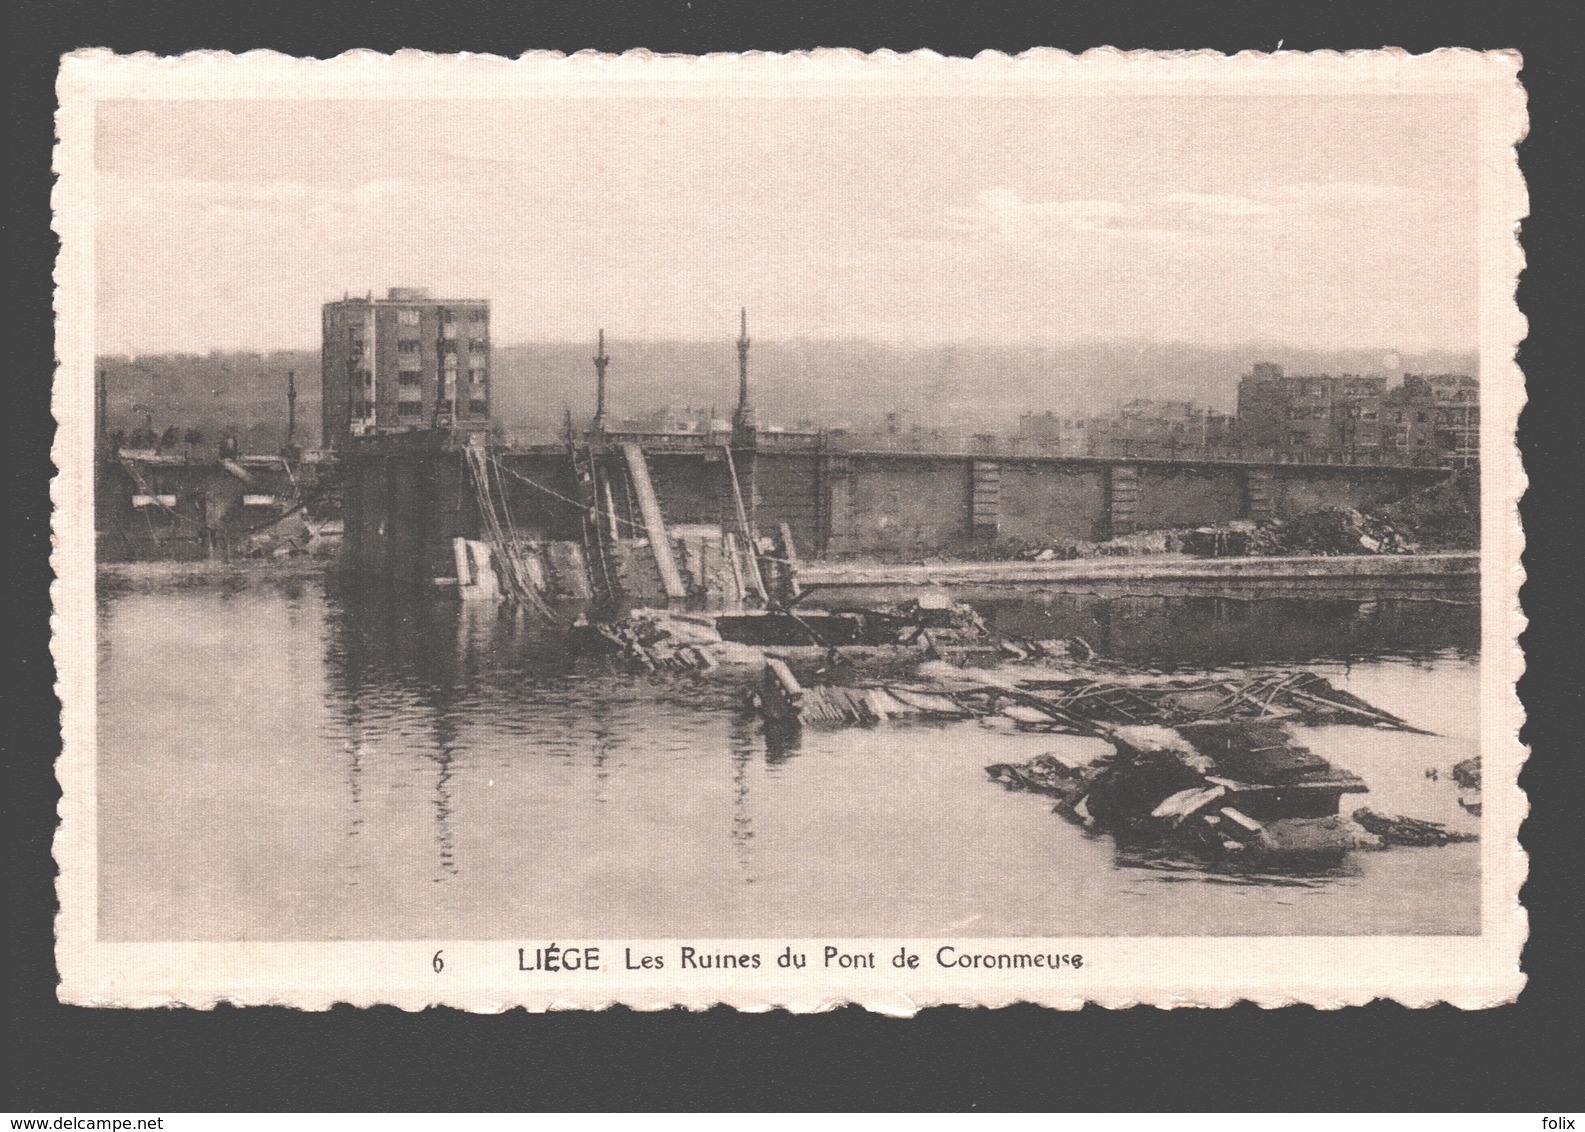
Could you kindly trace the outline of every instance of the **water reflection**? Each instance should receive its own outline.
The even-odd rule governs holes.
[[[1478,859],[1473,846],[1361,856],[1302,879],[1163,859],[1086,836],[1051,813],[1048,799],[1009,794],[985,778],[983,767],[1048,752],[1071,758],[1070,737],[999,733],[973,724],[801,732],[767,728],[746,706],[743,681],[633,676],[498,608],[311,579],[253,579],[208,586],[141,582],[104,588],[101,626],[101,926],[106,938],[494,938],[543,932],[619,935],[1175,934],[1471,931],[1477,926]],[[1338,608],[1077,600],[991,607],[1000,629],[1032,636],[1079,635],[1124,658],[1161,650],[1161,664],[1258,662],[1302,655],[1349,659],[1333,680],[1409,719],[1434,717],[1441,739],[1343,728],[1316,729],[1300,741],[1371,782],[1370,804],[1444,821],[1442,807],[1468,822],[1445,771],[1475,745],[1474,611]],[[1414,662],[1378,659],[1384,650],[1416,654]]]
[[[1140,598],[1114,599],[1077,595],[1054,595],[1041,600],[998,598],[974,603],[992,629],[1001,635],[1029,640],[1081,636],[1106,656],[1139,664],[1193,668],[1256,663],[1283,663],[1391,655],[1422,656],[1446,649],[1472,654],[1479,649],[1479,615],[1475,606],[1439,601],[1385,601],[1233,600],[1222,598]]]
[[[1316,888],[1330,878],[1361,876],[1356,854],[1343,852],[1320,853],[1308,856],[1291,855],[1279,861],[1264,861],[1258,864],[1240,861],[1235,858],[1208,859],[1161,847],[1115,843],[1114,862],[1118,868],[1145,870],[1165,882],[1187,882],[1268,887]]]

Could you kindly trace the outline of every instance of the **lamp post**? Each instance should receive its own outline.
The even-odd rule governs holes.
[[[735,430],[738,435],[739,443],[746,443],[752,440],[756,425],[754,411],[750,402],[748,375],[748,355],[751,342],[747,334],[746,325],[746,307],[740,310],[740,335],[736,344],[739,361],[739,398],[734,420]]]
[[[597,354],[593,361],[597,372],[596,409],[593,424],[593,431],[597,434],[603,434],[606,428],[607,408],[607,396],[606,373],[610,359],[605,353],[603,327],[598,334]]]

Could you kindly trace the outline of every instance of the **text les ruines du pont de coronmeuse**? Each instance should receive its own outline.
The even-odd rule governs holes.
[[[1046,971],[1079,970],[1085,961],[1081,954],[1044,951],[989,951],[957,944],[903,945],[864,951],[846,949],[827,944],[811,950],[786,946],[780,950],[731,952],[680,944],[663,948],[623,946],[617,955],[612,947],[550,944],[516,949],[517,970],[554,975],[615,972],[718,972],[726,970],[807,971],[875,969],[886,966],[901,970],[942,969],[956,971],[1017,970]]]

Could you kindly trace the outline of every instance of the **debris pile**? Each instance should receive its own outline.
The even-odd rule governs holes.
[[[714,653],[722,640],[712,627],[698,619],[662,614],[645,615],[643,610],[623,620],[590,624],[586,629],[631,663],[651,673],[663,671],[706,673],[717,667],[719,662]]]
[[[1341,794],[1366,791],[1361,779],[1292,742],[1277,724],[1230,723],[1183,733],[1160,727],[1122,727],[1109,732],[1114,752],[1082,767],[1070,767],[1048,754],[1024,764],[997,764],[986,768],[989,777],[1009,788],[1033,791],[1057,798],[1056,811],[1090,831],[1110,834],[1125,845],[1166,845],[1204,855],[1251,858],[1331,856],[1351,849],[1380,847],[1377,835],[1336,813]]]
[[[1475,756],[1455,764],[1450,773],[1458,789],[1457,803],[1467,812],[1478,817],[1482,812],[1482,785],[1480,756]]]
[[[1097,659],[1095,650],[1083,637],[1074,636],[1060,639],[1001,639],[996,642],[996,649],[1000,654],[1018,661],[1026,661],[1030,659],[1042,659],[1087,662]]]
[[[249,533],[239,548],[241,557],[278,559],[305,555],[317,558],[333,558],[339,549],[342,535],[342,522],[338,519],[316,519],[295,508],[282,516],[277,521]]]
[[[1083,540],[1069,543],[1031,542],[1002,542],[989,547],[976,548],[969,556],[973,558],[986,558],[1000,560],[1055,561],[1111,557],[1129,557],[1171,553],[1178,550],[1177,539],[1180,532],[1164,530],[1139,532],[1100,541]]]
[[[1392,503],[1366,511],[1342,508],[1325,508],[1259,523],[1238,522],[1170,534],[1169,540],[1185,553],[1202,557],[1371,554],[1407,554],[1425,551],[1475,550],[1479,548],[1479,482],[1476,473],[1464,471]]]
[[[1080,793],[1087,782],[1099,773],[1099,769],[1088,767],[1079,768],[1071,767],[1049,754],[1043,754],[1024,764],[995,764],[986,768],[987,774],[994,780],[1013,790],[1023,790],[1050,795],[1062,799],[1073,797]]]
[[[956,601],[945,593],[927,590],[887,608],[881,612],[913,630],[927,630],[939,636],[949,636],[964,639],[977,639],[987,637],[989,631],[984,621],[971,605]]]
[[[1280,671],[1239,677],[1187,679],[1118,676],[1110,680],[1086,677],[1016,679],[1010,682],[977,684],[968,676],[951,689],[892,684],[838,688],[827,686],[803,689],[805,706],[819,701],[820,709],[803,717],[806,723],[863,725],[887,716],[848,707],[861,701],[878,702],[870,693],[881,692],[911,704],[910,710],[885,713],[935,715],[944,718],[1005,715],[1026,728],[1092,735],[1117,726],[1150,725],[1175,728],[1196,728],[1228,723],[1289,720],[1307,723],[1350,723],[1424,733],[1408,722],[1332,685],[1326,678],[1306,671]]]
[[[1480,547],[1479,475],[1472,470],[1462,470],[1447,479],[1377,509],[1376,514],[1384,521],[1410,536],[1420,549],[1430,551],[1476,550]]]
[[[1354,811],[1353,820],[1381,840],[1383,845],[1424,847],[1479,840],[1477,834],[1458,832],[1440,823],[1400,816],[1379,814],[1367,807]]]
[[[1426,734],[1421,729],[1336,687],[1323,677],[1304,671],[1278,672],[1223,679],[1099,679],[1083,677],[1056,679],[1027,678],[1004,683],[976,683],[968,676],[951,688],[892,683],[842,687],[827,685],[803,688],[805,710],[799,721],[820,725],[864,725],[897,715],[924,715],[947,719],[1002,715],[1024,728],[1088,735],[1104,734],[1114,726],[1143,725],[1191,729],[1232,722],[1291,721],[1319,724],[1344,722]],[[905,707],[890,708],[891,701],[900,701]]]
[[[1338,555],[1415,553],[1419,548],[1418,544],[1403,534],[1390,522],[1354,509],[1325,508],[1263,523],[1251,534],[1248,553],[1256,555]]]
[[[1124,843],[1248,861],[1332,859],[1346,851],[1392,844],[1444,844],[1465,836],[1415,819],[1382,816],[1366,810],[1358,821],[1339,814],[1341,796],[1368,790],[1362,779],[1296,743],[1285,729],[1288,723],[1342,723],[1428,733],[1307,671],[1280,671],[1184,679],[1127,671],[1046,679],[964,672],[941,665],[920,669],[936,682],[801,685],[786,664],[773,658],[765,664],[761,686],[750,699],[769,722],[781,726],[871,726],[895,719],[1009,721],[1020,730],[1065,733],[1103,739],[1113,751],[1079,767],[1047,754],[1025,763],[999,763],[986,768],[989,777],[1006,787],[1053,797],[1058,811],[1090,831],[1109,834]]]
[[[1198,557],[1243,557],[1256,554],[1258,525],[1250,521],[1240,521],[1221,526],[1209,526],[1181,532],[1177,538],[1178,546],[1184,553]]]

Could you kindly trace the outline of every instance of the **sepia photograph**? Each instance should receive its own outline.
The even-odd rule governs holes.
[[[237,58],[200,68],[86,51],[62,68],[61,439],[58,655],[68,650],[61,946],[66,999],[96,1005],[347,1000],[508,1004],[1092,1001],[1185,994],[1194,1002],[1509,999],[1522,984],[1518,764],[1517,368],[1518,62],[1497,53],[1123,65],[1121,58],[997,61],[855,56],[523,61]],[[1150,955],[1225,957],[1157,978]],[[377,965],[315,946],[376,944]]]

